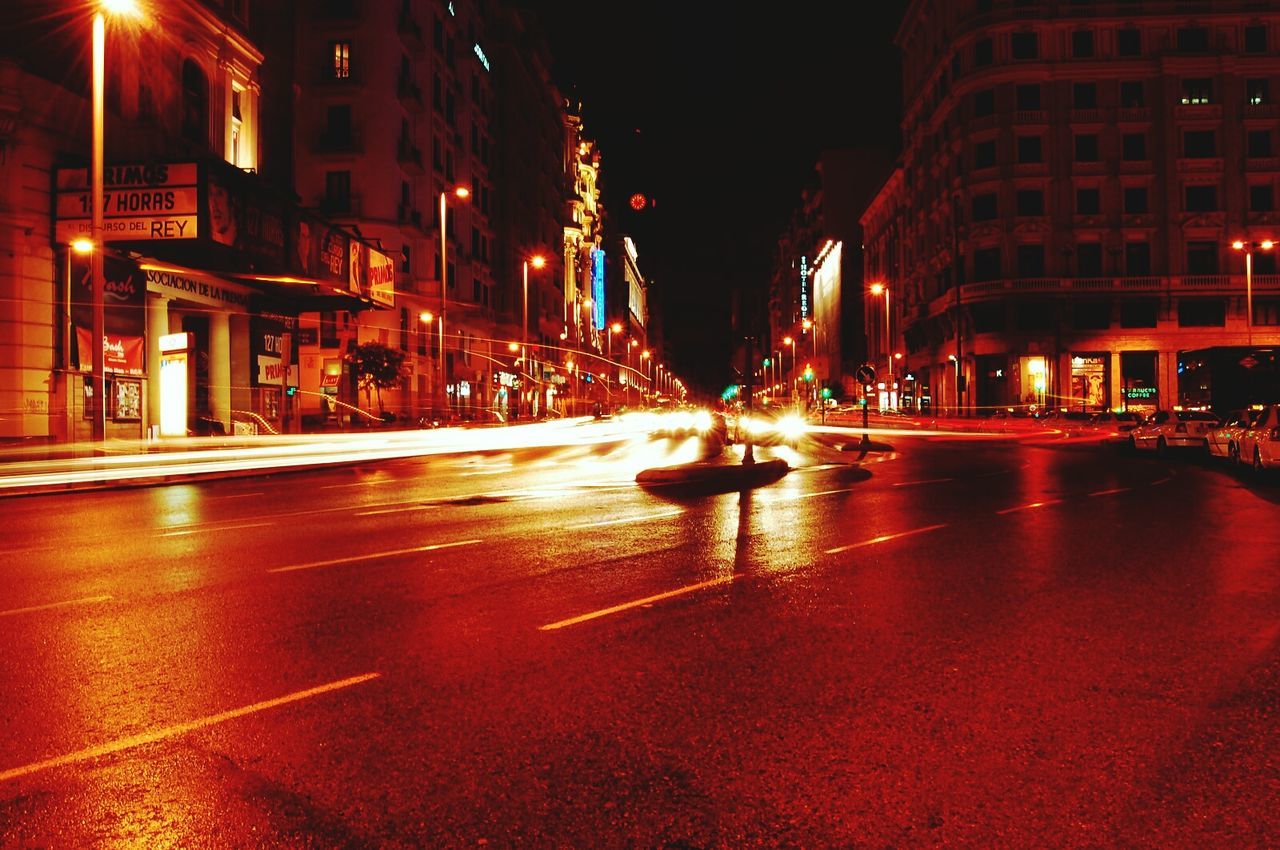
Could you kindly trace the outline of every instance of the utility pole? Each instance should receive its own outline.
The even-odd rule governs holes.
[[[745,345],[745,353],[743,375],[744,385],[741,396],[744,400],[745,415],[749,418],[753,408],[752,403],[753,387],[752,378],[754,371],[754,338],[749,335],[744,337]],[[745,430],[743,464],[748,465],[754,463],[753,448],[749,429]]]
[[[961,415],[965,408],[963,399],[966,392],[962,350],[961,275],[961,262],[959,234],[959,219],[960,215],[959,196],[955,194],[952,198],[953,228],[953,287],[955,291],[955,320],[956,354],[955,380],[957,413]]]

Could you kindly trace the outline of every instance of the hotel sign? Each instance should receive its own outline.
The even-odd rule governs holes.
[[[104,167],[103,241],[137,241],[191,239],[198,237],[198,169],[196,163],[112,165]],[[78,238],[89,238],[91,231],[91,191],[88,169],[57,169],[56,176],[56,240],[65,245]]]

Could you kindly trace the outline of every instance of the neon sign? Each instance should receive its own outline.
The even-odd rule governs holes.
[[[808,318],[809,314],[809,270],[807,262],[807,257],[803,256],[800,259],[800,296],[801,318]]]
[[[592,282],[592,297],[593,321],[596,328],[603,329],[605,325],[605,254],[603,250],[597,248],[592,250],[592,270],[591,274]]]
[[[490,71],[490,65],[486,55],[480,45],[477,42],[473,47],[474,52],[486,71]]]

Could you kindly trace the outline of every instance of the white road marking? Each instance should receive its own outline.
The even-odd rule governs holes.
[[[684,510],[673,510],[651,514],[596,522],[574,524],[565,527],[568,529],[576,529],[591,528],[646,521],[647,520],[665,518],[683,514]]]
[[[158,535],[161,537],[174,537],[191,535],[203,531],[222,531],[243,529],[269,526],[275,524],[272,522],[259,522],[257,523],[251,523],[234,525],[218,526],[195,527],[187,529],[163,533]]]
[[[255,493],[232,494],[218,495],[210,496],[211,499],[232,499],[264,496],[266,492],[253,492]]]
[[[838,489],[798,494],[785,494],[776,496],[773,501],[777,502],[804,499],[836,494],[853,492],[854,488]]]
[[[897,533],[879,536],[871,539],[826,550],[824,554],[836,554],[853,549],[876,544],[904,537],[928,532],[946,527],[946,524],[937,524],[929,526]]]
[[[48,610],[67,606],[91,604],[107,601],[113,598],[110,594],[71,600],[0,611],[0,617]]]
[[[1155,486],[1167,483],[1172,480],[1173,476],[1171,475],[1153,482],[1152,482],[1150,486]]]
[[[999,515],[1004,515],[1025,510],[1033,509],[1058,504],[1063,500],[1045,500],[1001,510],[995,512]]]
[[[1128,487],[1123,487],[1092,492],[1087,495],[1093,497],[1116,494],[1130,491],[1134,488]]]
[[[538,627],[542,631],[557,630],[566,627],[657,602],[698,591],[706,588],[729,583],[736,579],[737,575],[727,576],[687,586],[641,599],[617,605]]]
[[[891,486],[898,487],[905,487],[947,482],[954,481],[954,478],[946,477],[948,478],[942,478],[895,483]]]
[[[432,551],[477,544],[484,541],[477,539],[438,544],[433,544],[403,549],[380,552],[274,568],[266,569],[267,573],[281,573],[336,565]]]
[[[419,505],[408,505],[401,507],[384,508],[384,509],[356,512],[355,516],[370,516],[409,511],[427,510],[439,507],[436,505]]]
[[[248,715],[365,682],[379,677],[381,673],[367,673],[220,713],[130,736],[61,756],[32,763],[0,772],[0,782],[29,775],[53,768],[91,760],[184,734]]]

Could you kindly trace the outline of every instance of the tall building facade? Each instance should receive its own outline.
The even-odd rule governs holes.
[[[919,406],[968,412],[996,408],[1150,409],[1205,403],[1196,379],[1197,352],[1280,342],[1280,283],[1273,253],[1253,251],[1251,280],[1246,280],[1244,254],[1231,243],[1260,244],[1280,233],[1275,197],[1280,170],[1280,10],[1253,2],[946,0],[914,0],[896,37],[905,57],[902,161],[863,214],[866,280],[884,283],[892,312],[888,336],[868,322],[868,337],[890,351],[902,347]]]

